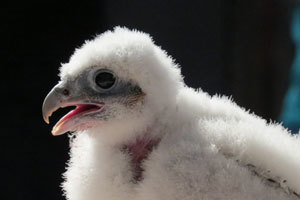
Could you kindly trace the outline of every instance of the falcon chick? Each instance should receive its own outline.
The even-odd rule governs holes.
[[[187,87],[184,83],[179,67],[165,51],[156,46],[149,35],[135,30],[118,27],[112,31],[108,31],[87,42],[71,56],[69,63],[63,64],[59,71],[61,80],[50,92],[43,102],[43,118],[49,124],[49,118],[53,112],[62,107],[76,106],[75,108],[59,120],[52,130],[53,136],[70,132],[70,157],[62,186],[65,195],[68,200],[213,200],[221,199],[236,200],[285,200],[300,199],[300,141],[297,136],[293,136],[279,124],[272,124],[238,106],[229,98],[217,96],[210,96],[205,92]]]

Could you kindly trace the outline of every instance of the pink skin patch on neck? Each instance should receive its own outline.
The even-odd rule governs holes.
[[[136,183],[142,180],[143,180],[143,178],[142,174],[144,170],[142,166],[143,161],[147,159],[150,154],[153,150],[153,149],[157,147],[161,139],[149,139],[145,138],[143,139],[136,139],[134,143],[127,145],[126,144],[123,148],[124,152],[126,152],[131,156],[131,160],[134,174],[133,175],[133,181]]]

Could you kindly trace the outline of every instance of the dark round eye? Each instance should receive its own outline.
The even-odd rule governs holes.
[[[95,81],[97,85],[98,86],[102,89],[108,89],[112,87],[115,83],[116,79],[114,75],[112,73],[108,72],[101,72],[97,74],[95,78]]]

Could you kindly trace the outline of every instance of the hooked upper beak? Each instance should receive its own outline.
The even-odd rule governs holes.
[[[67,104],[67,97],[69,94],[69,90],[65,89],[64,89],[61,87],[61,83],[59,83],[49,92],[44,100],[42,108],[42,112],[44,121],[48,124],[49,124],[49,118],[52,114],[54,112],[58,109],[72,105],[71,102],[68,102]]]
[[[48,124],[49,124],[49,117],[51,117],[52,113],[59,109],[65,107],[70,106],[72,105],[72,101],[68,98],[70,92],[66,89],[67,88],[63,89],[62,83],[59,83],[48,93],[44,100],[42,107],[42,113],[44,121]],[[60,129],[60,132],[57,127],[61,127],[59,126],[55,126],[52,131],[52,134],[55,135],[59,135],[63,133]]]
[[[52,114],[54,112],[60,108],[71,106],[76,106],[76,108],[67,114],[59,120],[53,128],[52,133],[54,135],[60,135],[66,132],[71,131],[81,130],[85,128],[92,126],[86,122],[84,124],[81,117],[95,112],[100,112],[103,107],[103,103],[99,102],[92,102],[82,95],[78,94],[71,94],[70,90],[66,87],[64,83],[59,83],[50,91],[44,100],[42,108],[42,112],[44,121],[49,124],[49,118]],[[77,121],[80,119],[82,121]]]

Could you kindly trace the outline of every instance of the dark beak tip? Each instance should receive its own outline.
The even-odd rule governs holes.
[[[49,118],[45,118],[44,116],[43,120],[44,118],[45,123],[49,124],[50,122],[49,123]]]
[[[43,119],[48,125],[49,123],[49,117],[47,109],[45,107],[45,102],[44,100],[42,108],[42,113]]]
[[[59,108],[60,100],[60,95],[56,93],[55,88],[59,86],[55,86],[47,95],[44,100],[42,107],[42,115],[44,120],[48,125],[49,123],[49,118],[52,114],[55,111]]]

